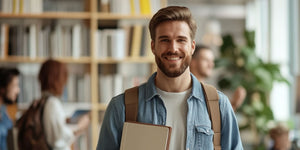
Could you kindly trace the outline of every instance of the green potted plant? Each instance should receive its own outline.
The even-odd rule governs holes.
[[[244,122],[240,126],[240,130],[249,129],[255,134],[257,140],[254,144],[254,149],[265,149],[263,141],[265,135],[267,134],[268,130],[266,125],[271,121],[274,120],[273,113],[269,105],[269,94],[272,88],[275,81],[283,82],[288,83],[288,81],[284,78],[280,72],[279,65],[277,64],[262,61],[255,53],[255,43],[254,39],[255,35],[254,31],[245,31],[245,38],[246,46],[237,46],[234,41],[232,35],[223,35],[223,44],[220,49],[220,58],[216,59],[216,67],[223,67],[226,71],[222,72],[219,76],[218,86],[222,89],[227,89],[234,90],[239,86],[243,86],[247,92],[247,95],[243,103],[237,112],[243,118]]]

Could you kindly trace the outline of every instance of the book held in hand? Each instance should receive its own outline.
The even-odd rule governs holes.
[[[76,124],[80,118],[81,117],[86,114],[91,112],[89,111],[91,110],[84,110],[78,109],[80,110],[76,110],[73,114],[70,119],[70,123],[72,124]]]
[[[159,125],[149,124],[134,122],[125,122],[123,128],[120,150],[168,150],[171,134],[171,127]]]

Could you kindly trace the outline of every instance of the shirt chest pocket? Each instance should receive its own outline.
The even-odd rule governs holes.
[[[202,149],[209,150],[213,150],[213,137],[214,133],[212,129],[210,127],[206,126],[195,126],[196,133],[195,142],[195,146],[194,144],[195,149],[199,150]]]

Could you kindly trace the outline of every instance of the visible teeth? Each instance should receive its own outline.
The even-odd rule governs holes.
[[[170,58],[166,58],[169,60],[179,60],[179,57],[172,57]]]

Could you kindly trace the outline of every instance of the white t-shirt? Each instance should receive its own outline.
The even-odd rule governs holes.
[[[187,99],[191,92],[191,88],[186,91],[177,93],[170,92],[166,92],[156,88],[158,93],[163,101],[167,111],[166,124],[166,126],[172,126],[172,130],[170,144],[169,150],[181,150],[185,149],[186,133],[186,129],[187,121],[186,123],[187,115]]]
[[[71,146],[75,139],[75,136],[72,129],[66,125],[66,118],[64,110],[60,101],[57,97],[51,96],[50,96],[47,101],[44,108],[43,121],[43,123],[47,141],[50,146],[51,146],[53,150],[70,150]]]

